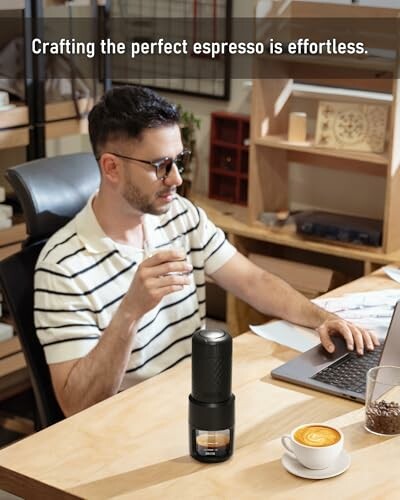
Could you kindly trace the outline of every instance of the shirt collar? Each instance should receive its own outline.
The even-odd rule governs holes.
[[[107,252],[116,248],[114,241],[105,234],[97,220],[92,207],[93,198],[97,195],[96,191],[89,199],[86,205],[78,214],[76,218],[76,228],[78,237],[90,253],[102,253]]]
[[[78,237],[89,253],[106,253],[116,249],[123,257],[131,258],[139,254],[144,253],[142,249],[132,247],[128,245],[119,244],[105,234],[99,223],[93,210],[93,201],[97,193],[96,191],[90,198],[85,206],[76,217],[76,228]],[[143,219],[144,237],[147,241],[157,239],[158,232],[156,229],[160,222],[160,217],[149,214],[145,214]]]

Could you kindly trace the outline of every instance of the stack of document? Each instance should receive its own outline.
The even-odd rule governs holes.
[[[0,186],[0,230],[10,228],[12,225],[13,208],[12,206],[5,203],[6,192],[4,187]]]
[[[373,331],[378,334],[381,338],[385,337],[391,318],[395,304],[400,300],[400,289],[384,289],[386,290],[347,294],[338,298],[323,298],[315,299],[314,302],[320,306],[355,324]]]
[[[400,289],[385,289],[385,290],[357,293],[352,293],[346,294],[338,298],[322,298],[314,299],[313,302],[325,309],[359,326],[375,332],[381,340],[385,338],[390,322],[395,304],[400,300]],[[314,330],[297,326],[285,321],[274,321],[258,326],[250,325],[250,329],[256,334],[273,341],[292,348],[299,351],[303,352],[320,343],[319,336]]]
[[[13,226],[12,225],[13,207],[5,203],[6,196],[6,192],[4,187],[0,186],[0,245],[5,243],[1,239],[1,230],[7,229]],[[13,327],[9,324],[2,321],[3,311],[3,298],[0,292],[0,341],[2,341],[12,337],[13,335]]]
[[[0,293],[0,341],[6,340],[12,337],[14,332],[13,330],[13,326],[3,321],[2,322],[3,310],[3,296],[1,292]]]

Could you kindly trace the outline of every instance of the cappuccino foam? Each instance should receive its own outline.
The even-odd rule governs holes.
[[[330,427],[326,426],[314,426],[312,425],[303,427],[297,430],[294,435],[294,439],[301,444],[308,446],[315,447],[319,447],[330,446],[340,441],[341,437],[338,431]]]

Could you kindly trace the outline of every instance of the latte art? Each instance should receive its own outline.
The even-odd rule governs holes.
[[[306,426],[297,430],[294,435],[295,440],[301,444],[308,446],[315,447],[321,447],[330,446],[340,441],[341,437],[338,431],[330,427],[326,426]]]

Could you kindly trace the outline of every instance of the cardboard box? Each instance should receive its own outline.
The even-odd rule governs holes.
[[[293,261],[275,258],[259,254],[251,253],[247,256],[253,263],[279,277],[288,283],[294,288],[305,295],[310,298],[314,298],[346,282],[344,275],[331,269],[322,267],[314,266]]]

